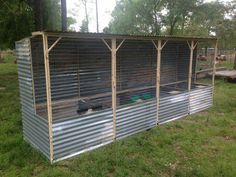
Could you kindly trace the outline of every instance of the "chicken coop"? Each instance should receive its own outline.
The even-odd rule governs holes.
[[[40,151],[53,163],[105,145],[139,132],[147,130],[167,122],[175,120],[208,108],[213,105],[213,94],[215,63],[212,69],[212,84],[202,84],[195,81],[195,73],[198,43],[203,41],[212,42],[215,46],[215,56],[217,52],[217,38],[154,36],[117,35],[113,34],[65,32],[45,32],[33,32],[32,36],[16,42],[16,54],[17,58],[23,127],[24,139]]]

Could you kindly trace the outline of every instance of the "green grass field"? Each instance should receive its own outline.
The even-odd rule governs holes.
[[[48,160],[23,140],[18,86],[16,65],[12,63],[13,59],[0,65],[0,176],[20,176],[24,177],[31,176],[39,176],[43,177],[52,176],[82,176],[80,177],[91,176],[99,177],[108,176],[130,176],[134,177],[153,176],[172,176],[187,177],[200,176],[213,177],[220,176],[231,177],[236,177],[236,84],[232,84],[217,80],[214,107],[208,110],[183,119],[160,126],[148,131],[138,134],[117,142],[98,149],[64,161],[51,165]]]

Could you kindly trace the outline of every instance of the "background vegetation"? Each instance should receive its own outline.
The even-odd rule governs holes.
[[[236,48],[236,0],[232,0],[225,3],[218,1],[206,2],[203,0],[151,0],[118,0],[112,14],[112,19],[108,26],[104,30],[105,33],[131,34],[156,35],[174,35],[209,36],[213,35],[218,37],[220,40],[220,47],[225,49],[228,48]],[[0,9],[0,49],[14,48],[14,42],[29,35],[32,31],[41,30],[61,30],[61,6],[61,0],[0,0],[1,4]],[[87,4],[88,0],[77,0],[85,7],[86,16],[79,30],[83,32],[88,32],[88,26],[89,22],[88,17]],[[68,20],[68,27],[72,24],[77,22],[71,16]]]

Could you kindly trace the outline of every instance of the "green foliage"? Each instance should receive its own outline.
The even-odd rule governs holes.
[[[90,152],[85,153],[71,159],[50,165],[47,159],[23,140],[18,85],[16,70],[16,65],[12,63],[0,64],[0,165],[0,176],[8,177],[15,176],[39,176],[43,177],[48,176],[68,176],[77,177],[92,176],[96,177],[101,176],[177,176],[185,177],[194,176],[201,176],[212,177],[221,176],[234,177],[236,173],[236,114],[235,110],[236,106],[235,84],[231,84],[220,80],[216,80],[214,107],[205,111],[190,116],[186,118],[159,126],[149,131],[140,133]]]
[[[82,22],[82,23],[80,27],[80,32],[88,32],[88,22],[85,18]]]
[[[33,22],[33,15],[31,7],[28,4],[26,0],[9,0],[3,2],[0,7],[0,48],[4,49],[7,48],[13,48],[14,46],[14,42],[25,37],[30,35],[31,31],[33,31],[34,27]]]
[[[162,1],[160,0],[151,0],[147,1],[139,0],[120,0],[122,1],[118,1],[116,6],[112,14],[113,19],[109,25],[109,30],[106,31],[109,32],[120,34],[156,34],[154,35],[160,34],[161,24],[160,17],[159,19],[160,12],[162,9]]]
[[[35,30],[34,6],[30,0],[10,0],[6,1],[0,1],[2,3],[0,7],[0,49],[14,48],[14,42],[23,38],[31,35],[31,32]],[[42,0],[42,4],[43,28],[45,30],[61,30],[61,17],[60,0]],[[68,27],[76,22],[74,18],[68,17]]]
[[[44,29],[49,30],[60,30],[61,28],[61,13],[60,0],[43,0],[43,25]]]
[[[164,21],[164,25],[165,25],[167,29],[165,33],[172,35],[184,34],[184,32],[186,24],[192,16],[192,13],[199,3],[199,0],[179,0],[175,1],[171,0],[165,0],[165,1],[164,5],[167,12],[167,14],[161,19]]]
[[[113,18],[110,22],[109,27],[104,29],[104,32],[108,33],[129,34],[152,34],[156,35],[160,34],[192,36],[209,36],[216,35],[220,40],[220,47],[225,48],[236,48],[236,33],[235,29],[236,25],[236,11],[235,13],[236,5],[236,1],[232,0],[229,4],[224,4],[218,1],[207,2],[200,0],[152,0],[148,1],[136,0],[119,0],[117,3],[115,8],[112,13]]]

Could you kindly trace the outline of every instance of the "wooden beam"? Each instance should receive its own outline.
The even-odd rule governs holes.
[[[46,87],[47,105],[48,121],[49,139],[50,157],[50,161],[52,164],[54,156],[53,147],[53,139],[52,122],[52,112],[51,95],[51,89],[50,72],[49,60],[48,43],[48,39],[46,35],[44,33],[43,36],[43,42],[44,56],[45,74]]]
[[[111,58],[112,62],[111,60],[112,66],[112,103],[113,119],[113,139],[115,142],[116,136],[116,50],[117,52],[116,43],[116,38],[112,38],[111,43],[111,54],[112,52]]]
[[[157,61],[156,76],[156,91],[157,107],[157,125],[159,122],[159,113],[160,97],[160,70],[161,66],[160,68],[161,62],[161,53],[162,47],[161,42],[163,41],[159,40],[158,39],[157,52]]]
[[[32,55],[32,48],[31,43],[29,40],[30,50],[30,54],[31,52],[30,59],[30,63],[32,78],[32,90],[33,94],[32,92],[33,95],[34,109],[35,114],[37,114],[36,104],[35,91],[34,76],[33,64]],[[1,58],[1,54],[0,52],[0,56]]]
[[[160,67],[161,63],[161,52],[164,47],[168,41],[168,40],[165,41],[163,45],[162,46],[162,41],[160,40],[158,40],[158,44],[156,46],[156,42],[155,44],[154,40],[151,40],[157,51],[157,59],[156,74],[156,93],[157,109],[157,117],[156,122],[158,125],[159,121],[159,111],[160,95],[160,73],[161,65]]]
[[[101,39],[108,48],[111,52],[112,50],[108,43],[102,38]]]
[[[194,49],[195,49],[197,45],[197,41],[194,45],[194,41],[192,40],[190,45],[188,41],[187,40],[188,47],[189,45],[190,52],[189,67],[188,82],[188,91],[192,90],[191,89],[192,79],[192,70],[193,56]]]
[[[61,37],[59,37],[50,47],[48,50],[48,53],[52,50],[55,45],[63,38]]]
[[[122,41],[118,46],[116,50],[117,52],[121,46],[125,41],[125,39],[122,40]]]

